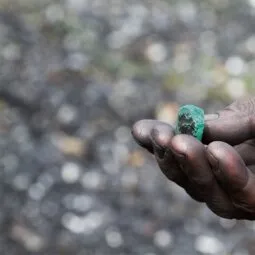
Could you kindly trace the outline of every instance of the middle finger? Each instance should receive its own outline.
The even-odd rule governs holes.
[[[171,148],[176,158],[183,166],[182,171],[184,171],[187,176],[189,180],[190,184],[197,193],[200,194],[210,209],[220,215],[224,217],[231,215],[234,210],[234,208],[227,194],[221,187],[217,181],[213,173],[210,165],[206,156],[206,150],[204,145],[192,136],[184,135],[179,135],[172,138]],[[182,154],[182,157],[178,156]]]

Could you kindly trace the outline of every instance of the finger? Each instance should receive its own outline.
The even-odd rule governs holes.
[[[177,135],[172,140],[172,149],[177,156],[177,160],[181,162],[184,166],[183,168],[194,190],[202,196],[204,200],[207,204],[210,209],[219,215],[226,218],[230,218],[234,217],[234,208],[228,196],[222,189],[218,184],[216,180],[206,156],[206,150],[204,145],[197,140],[191,136],[183,135]],[[185,157],[179,157],[179,155],[185,155]]]
[[[232,193],[233,191],[242,189],[247,183],[248,177],[248,172],[247,168],[245,164],[240,156],[233,147],[223,142],[212,142],[207,148],[207,157],[209,161],[212,166],[213,171],[217,179],[223,184],[225,189]]]
[[[171,150],[170,149],[171,141],[174,137],[174,133],[173,129],[170,129],[163,125],[156,125],[153,130],[151,136],[152,138],[155,157],[160,168],[167,177],[170,180],[175,182],[179,185],[183,186],[184,182],[187,178],[184,173],[180,170],[181,165],[177,162]]]
[[[171,148],[177,160],[184,166],[183,170],[190,179],[193,182],[199,185],[209,188],[212,184],[214,177],[210,169],[205,153],[205,148],[203,144],[193,137],[188,135],[177,135],[172,139]]]
[[[255,146],[255,141],[253,140],[249,140],[239,145],[235,146],[235,149],[240,156],[243,160],[247,166],[254,165],[255,163],[255,152],[254,154]]]
[[[175,134],[174,131],[173,127],[165,123],[159,123],[155,124],[151,132],[152,146],[153,144],[154,153],[157,159],[158,158],[163,159],[165,155],[165,154],[169,147],[171,143],[171,141]]]
[[[171,181],[175,183],[181,187],[194,199],[199,202],[205,202],[201,194],[197,194],[194,190],[187,177],[184,172],[181,171],[181,165],[177,161],[174,156],[170,148],[171,141],[174,136],[174,132],[173,129],[163,125],[156,125],[153,130],[151,135],[153,143],[155,157],[160,168],[164,175]]]
[[[169,145],[174,135],[174,131],[172,127],[165,123],[157,121],[149,120],[144,120],[136,123],[133,128],[133,135],[140,145],[146,148],[150,151],[155,154],[155,157],[160,168],[163,173],[167,178],[186,190],[189,195],[194,199],[198,201],[202,202],[201,198],[195,195],[193,191],[190,187],[187,177],[180,171],[180,167],[173,156],[169,149]]]
[[[151,138],[151,133],[154,126],[160,122],[153,120],[140,120],[134,124],[131,131],[134,138],[137,143],[141,146],[146,149],[150,152],[153,153],[153,148]]]
[[[255,178],[253,173],[248,169],[243,161],[236,151],[232,147],[227,144],[220,142],[214,142],[208,146],[208,153],[207,151],[208,159],[212,165],[217,179],[219,180],[226,190],[230,196],[236,208],[252,213],[255,213]]]
[[[213,141],[223,141],[232,145],[236,145],[254,137],[255,131],[255,123],[254,119],[255,105],[255,97],[252,97],[239,100],[235,102],[216,114],[210,115],[205,115],[205,128],[204,133],[203,142],[207,144]]]

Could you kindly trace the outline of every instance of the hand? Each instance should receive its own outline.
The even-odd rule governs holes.
[[[174,128],[165,123],[153,120],[141,120],[134,125],[132,131],[134,137],[138,144],[154,154],[160,168],[167,178],[182,187],[195,200],[206,203],[209,208],[216,214],[221,217],[231,219],[242,219],[255,220],[255,97],[237,101],[216,114],[205,116],[206,121],[203,142],[199,141],[193,137],[188,135],[174,135]]]

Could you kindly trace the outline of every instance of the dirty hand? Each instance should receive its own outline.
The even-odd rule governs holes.
[[[242,219],[255,220],[255,96],[237,101],[216,114],[210,115],[206,115],[206,120],[203,141],[203,143],[188,135],[174,135],[174,128],[165,123],[153,120],[142,120],[134,124],[132,131],[134,137],[138,144],[154,154],[160,168],[167,178],[182,187],[195,200],[206,203],[211,210],[220,217],[232,219]]]

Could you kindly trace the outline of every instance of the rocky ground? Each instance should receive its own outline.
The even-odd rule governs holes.
[[[0,216],[0,253],[8,255],[24,254],[109,255],[219,254],[246,255],[255,254],[255,226],[253,222],[221,220],[202,205],[193,201],[179,188],[165,179],[158,169],[152,157],[137,146],[130,135],[130,127],[137,119],[154,118],[174,123],[179,105],[186,103],[193,103],[205,108],[208,113],[217,110],[239,97],[255,91],[254,61],[255,51],[255,0],[225,0],[171,0],[144,1],[140,0],[68,0],[62,1],[0,0],[0,149],[1,153],[0,190],[1,203]]]

